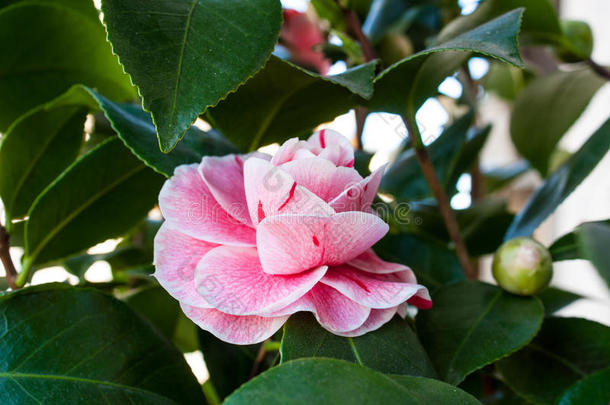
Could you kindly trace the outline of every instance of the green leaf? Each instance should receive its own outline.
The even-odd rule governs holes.
[[[503,98],[510,101],[514,101],[524,86],[524,81],[523,72],[519,69],[513,66],[495,62],[490,63],[488,72],[481,81],[481,83],[486,90],[491,91]]]
[[[574,229],[573,231],[562,236],[553,242],[553,244],[549,247],[549,251],[552,255],[553,261],[571,260],[578,259],[588,259],[581,251],[580,242],[583,226],[590,224],[597,224],[603,226],[610,226],[610,219],[607,220],[583,223]]]
[[[159,150],[155,129],[149,114],[137,106],[130,104],[122,104],[114,103],[105,97],[84,86],[75,86],[51,103],[55,105],[86,105],[93,111],[101,109],[114,130],[129,149],[146,164],[166,177],[170,177],[176,167],[183,164],[200,162],[204,155],[223,155],[238,151],[229,142],[216,132],[205,132],[193,127],[188,129],[182,142],[169,153],[164,153]]]
[[[280,350],[282,363],[299,358],[310,357],[326,357],[339,359],[357,363],[386,374],[396,374],[431,377],[435,378],[436,374],[427,355],[417,337],[407,322],[397,317],[379,329],[361,336],[352,338],[338,336],[331,333],[322,328],[311,314],[305,313],[299,313],[290,317],[284,328],[284,333]]]
[[[608,120],[586,141],[584,145],[553,173],[549,176],[541,187],[531,196],[523,210],[517,214],[505,236],[505,241],[520,236],[530,236],[533,232],[557,207],[589,174],[610,148],[610,120]]]
[[[268,405],[292,403],[299,404],[349,404],[353,405],[368,404],[402,404],[406,405],[443,404],[459,404],[463,405],[478,404],[478,401],[465,392],[439,381],[422,377],[402,376],[394,376],[390,377],[358,365],[332,359],[303,359],[289,362],[271,369],[244,385],[226,400],[225,405]]]
[[[146,0],[105,0],[102,5],[108,37],[125,68],[139,89],[145,110],[150,111],[158,133],[161,150],[167,152],[173,148],[201,112],[217,103],[262,67],[272,51],[279,34],[281,22],[281,6],[278,0],[252,0],[247,2],[236,0],[215,1],[211,0],[161,0],[153,2]]]
[[[610,245],[610,224],[594,223],[582,224],[582,229],[580,235],[580,240],[579,249],[583,254],[584,257],[589,259],[610,287],[610,251],[608,248]]]
[[[539,330],[544,314],[543,306],[536,297],[525,298],[512,295],[493,285],[468,281],[444,287],[432,295],[434,306],[431,310],[420,312],[416,318],[418,334],[442,379],[456,386],[470,373],[519,349],[529,342]]]
[[[582,379],[567,390],[562,396],[557,405],[578,405],[582,404],[593,405],[607,405],[610,401],[610,390],[607,389],[610,385],[610,368],[607,368]]]
[[[558,72],[548,76],[539,77],[530,83],[519,95],[515,101],[511,117],[510,128],[512,141],[521,155],[528,159],[545,177],[550,169],[550,158],[557,144],[562,137],[583,112],[593,96],[606,81],[588,69],[566,72]]]
[[[10,225],[10,220],[25,216],[36,198],[58,175],[76,159],[84,139],[84,123],[87,110],[79,106],[54,108],[43,105],[26,114],[13,123],[4,136],[0,145],[0,193],[6,212],[6,223]]]
[[[580,295],[553,287],[546,287],[542,292],[537,295],[542,302],[547,316],[552,314],[556,312],[566,306],[584,297]]]
[[[249,379],[261,344],[251,345],[235,345],[224,342],[208,332],[198,328],[199,346],[203,354],[205,363],[210,375],[210,379],[215,389],[218,396],[223,399],[229,395]]]
[[[373,99],[367,104],[370,109],[376,111],[384,111],[399,114],[412,116],[428,97],[435,95],[438,86],[444,78],[451,74],[469,58],[469,51],[496,58],[502,61],[521,67],[523,64],[519,55],[517,39],[523,9],[516,9],[441,44],[425,50],[392,65],[379,75],[375,81],[375,93]]]
[[[0,311],[3,321],[0,327],[0,352],[4,353],[0,367],[0,389],[4,403],[16,404],[37,403],[51,404],[70,403],[105,404],[109,403],[154,404],[204,403],[200,387],[181,354],[161,335],[120,301],[91,289],[75,288],[58,284],[47,284],[0,296]]]
[[[601,324],[583,319],[573,318],[547,318],[540,332],[533,342],[518,352],[498,363],[498,369],[501,373],[505,382],[520,395],[532,402],[539,404],[555,404],[563,392],[578,380],[596,371],[610,366],[610,328]]]
[[[106,41],[106,35],[100,21],[85,15],[81,12],[84,4],[95,12],[92,2],[81,1],[80,7],[66,7],[67,0],[61,3],[48,1],[43,2],[23,1],[0,10],[0,95],[0,131],[4,131],[12,121],[33,108],[61,94],[74,84],[81,83],[94,87],[111,99],[134,99],[136,93]],[[23,27],[29,27],[25,36]]]
[[[464,279],[464,273],[454,253],[445,245],[424,236],[408,233],[390,233],[375,245],[375,250],[383,259],[404,264],[412,268],[416,275],[419,282],[432,291],[445,284],[449,284]]]
[[[99,22],[99,12],[94,6],[93,2],[76,0],[4,0],[2,4],[0,4],[0,8],[6,7],[14,4],[21,3],[35,3],[47,5],[59,5],[79,12],[93,20]]]
[[[174,335],[180,310],[178,302],[174,299],[160,286],[149,286],[134,290],[124,297],[123,301],[132,309],[141,316],[146,319],[160,331],[166,338],[171,340]]]
[[[394,196],[401,199],[417,199],[429,196],[431,192],[422,172],[413,148],[410,148],[398,156],[385,173],[380,184],[380,191]],[[460,118],[447,128],[443,132],[428,148],[429,155],[438,177],[443,184],[449,180],[451,168],[457,159],[459,152],[466,142],[466,136],[475,114],[471,111]]]
[[[371,96],[373,91],[372,84],[376,62],[371,62],[348,70],[340,75],[324,77],[309,72],[279,58],[271,57],[263,69],[234,93],[206,113],[207,119],[236,145],[242,149],[255,150],[260,146],[276,142],[281,142],[291,137],[308,134],[316,125],[331,120],[358,104],[358,96],[365,98]]]
[[[562,34],[557,15],[553,6],[549,0],[488,0],[481,3],[473,13],[456,19],[447,25],[439,35],[438,41],[444,41],[455,37],[511,10],[522,7],[526,9],[523,18],[522,30],[519,41],[525,44],[540,43],[554,43],[558,41]]]
[[[93,245],[126,232],[138,223],[155,204],[164,178],[151,170],[129,152],[118,138],[111,138],[83,156],[72,165],[39,196],[30,211],[25,233],[26,246],[24,264],[24,270],[34,265],[65,257],[79,252]]]

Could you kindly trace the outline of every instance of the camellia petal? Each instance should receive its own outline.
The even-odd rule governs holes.
[[[359,211],[369,212],[381,181],[385,166],[385,165],[376,170],[370,175],[356,184],[351,186],[345,190],[338,196],[328,203],[336,212]]]
[[[193,238],[172,228],[169,223],[164,222],[155,237],[154,263],[156,270],[154,275],[162,287],[166,289],[171,296],[186,304],[199,307],[211,307],[196,290],[195,277],[195,268],[203,256],[219,245],[213,244]]]
[[[248,345],[262,342],[270,337],[279,330],[288,318],[288,316],[280,317],[243,316],[229,315],[215,309],[193,307],[181,302],[181,307],[186,316],[201,328],[210,332],[223,341],[234,344],[243,345]]]
[[[257,249],[253,248],[242,248],[221,246],[210,251],[199,263],[196,270],[195,281],[199,294],[215,308],[228,314],[237,315],[250,315],[273,311],[287,306],[306,294],[324,275],[327,269],[323,266],[293,275],[271,275],[264,272],[258,259]]]
[[[173,175],[163,186],[159,196],[159,205],[165,219],[175,228],[193,237],[214,243],[244,246],[253,246],[256,242],[255,230],[239,221],[230,215],[219,205],[203,180],[198,169],[198,164],[178,166]]]
[[[330,160],[337,166],[354,167],[354,151],[352,146],[348,139],[339,133],[335,131],[327,129],[323,129],[311,135],[307,142],[313,146],[321,150],[319,156]],[[329,151],[325,153],[328,148]]]
[[[421,285],[401,282],[399,277],[394,274],[375,274],[362,272],[343,264],[342,266],[331,267],[321,281],[323,283],[333,287],[352,300],[368,307],[378,309],[384,309],[395,307],[405,301],[412,297],[419,291],[426,288]]]
[[[389,229],[387,224],[375,215],[361,212],[346,212],[326,217],[298,215],[280,215],[267,218],[260,223],[257,229],[257,245],[259,255],[264,271],[270,274],[292,274],[323,265],[339,265],[356,257],[365,251],[385,235]]]
[[[410,268],[399,263],[388,262],[383,260],[376,255],[372,249],[370,249],[346,263],[353,267],[370,273],[383,274],[401,272],[410,272],[410,277],[405,282],[415,283],[416,279],[415,276]]]
[[[396,307],[385,309],[372,309],[367,319],[362,326],[351,331],[345,332],[337,332],[336,334],[343,336],[350,337],[355,337],[363,335],[371,331],[378,329],[386,323],[390,321],[397,311]]]
[[[352,186],[357,184],[363,179],[354,168],[341,167],[337,167],[331,162],[319,157],[313,157],[290,161],[279,166],[283,170],[290,174],[298,184],[306,188],[325,201],[330,201]]]
[[[324,201],[308,190],[297,184],[291,175],[268,162],[257,158],[251,158],[245,163],[244,174],[245,191],[249,212],[254,224],[258,224],[266,217],[281,214],[304,214],[328,216],[336,212]]]
[[[235,155],[233,154],[222,157],[204,157],[199,167],[203,179],[211,192],[220,206],[226,211],[241,222],[247,225],[252,225],[248,212],[243,181],[243,165],[247,155]]]

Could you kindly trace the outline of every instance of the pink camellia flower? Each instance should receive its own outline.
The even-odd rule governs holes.
[[[325,75],[328,71],[331,65],[330,60],[326,58],[323,52],[315,47],[322,44],[325,40],[324,36],[315,22],[310,19],[308,15],[293,9],[283,9],[284,22],[280,35],[283,42],[290,51],[292,59],[296,62],[317,70],[320,74]]]
[[[335,334],[343,336],[358,336],[379,328],[397,313],[405,317],[406,301],[420,308],[430,308],[431,302],[426,288],[417,284],[412,271],[406,266],[381,260],[370,248],[388,231],[388,225],[371,211],[370,207],[381,179],[383,168],[363,179],[354,168],[354,152],[348,140],[336,132],[322,130],[303,142],[295,138],[285,142],[273,157],[259,153],[204,158],[201,163],[180,166],[162,188],[158,201],[165,220],[155,239],[155,276],[163,287],[179,301],[185,314],[201,327],[225,341],[237,344],[253,344],[264,340],[274,334],[292,314],[298,311],[311,311],[322,327]]]

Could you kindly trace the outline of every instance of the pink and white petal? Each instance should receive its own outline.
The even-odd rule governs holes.
[[[370,175],[361,181],[345,190],[338,196],[328,203],[329,205],[334,208],[336,212],[355,211],[361,211],[370,212],[373,201],[382,178],[385,167],[385,165],[376,170]]]
[[[371,311],[370,309],[355,302],[346,297],[331,287],[318,283],[312,290],[298,300],[284,308],[274,312],[262,314],[264,316],[281,316],[290,315],[294,313],[304,311],[313,313],[319,323],[326,329],[333,333],[350,331],[361,327],[368,317]]]
[[[356,329],[363,325],[372,310],[349,299],[333,288],[323,284],[319,283],[309,292],[306,299],[310,300],[315,309],[314,314],[318,322],[327,330],[333,333],[345,332]]]
[[[423,310],[429,309],[433,307],[433,303],[427,289],[423,288],[415,295],[408,300],[407,299],[407,303],[416,307],[419,309],[425,309]]]
[[[171,228],[168,222],[164,222],[154,238],[154,259],[155,271],[153,275],[164,289],[174,298],[189,305],[206,308],[211,306],[199,294],[195,287],[195,269],[202,257],[218,245],[193,238],[177,230]]]
[[[301,152],[307,152],[308,157],[315,156],[311,151],[312,147],[308,142],[302,141],[295,137],[288,140],[283,143],[270,161],[275,167],[292,160],[295,159],[296,155]]]
[[[270,312],[283,308],[297,300],[308,292],[323,276],[328,268],[323,266],[297,274],[289,275],[271,275],[264,272],[260,264],[256,248],[245,248],[221,246],[212,250],[198,263],[195,274],[195,283],[198,293],[213,307],[225,313],[235,315],[258,315],[265,312]]]
[[[280,168],[290,174],[298,184],[306,188],[325,201],[330,201],[341,194],[345,190],[354,185],[360,182],[362,178],[355,169],[344,167],[337,167],[331,162],[319,157],[312,157],[295,160],[282,164]]]
[[[397,281],[393,275],[376,275],[357,270],[348,266],[339,266],[335,267],[331,267],[324,277],[321,282],[336,289],[352,300],[371,308],[380,309],[395,307],[411,298],[426,287],[415,284],[406,283]]]
[[[321,149],[319,156],[325,158],[330,159],[337,166],[342,166],[353,167],[354,163],[354,150],[349,140],[338,132],[331,130],[325,129],[315,133],[308,139],[308,143],[317,148]],[[334,151],[325,153],[325,149],[334,149],[335,145],[338,149],[338,153]]]
[[[245,192],[248,208],[253,223],[257,224],[266,217],[282,214],[302,214],[329,215],[334,214],[334,210],[324,201],[297,183],[290,174],[266,161],[254,158],[250,158],[245,164],[244,172]]]
[[[226,342],[239,345],[248,345],[262,342],[270,337],[281,328],[288,318],[288,316],[280,317],[240,316],[226,314],[215,309],[197,308],[181,303],[181,307],[186,316],[201,328],[210,332],[220,339]]]
[[[339,265],[353,259],[368,249],[386,234],[388,230],[388,225],[375,215],[361,212],[347,212],[329,216],[289,215],[279,215],[267,218],[260,223],[257,229],[257,244],[258,252],[264,271],[270,274],[292,274],[323,265]]]
[[[408,304],[405,302],[397,307],[397,313],[402,319],[406,319],[406,318],[408,314]]]
[[[233,154],[220,157],[216,157],[208,156],[204,157],[199,167],[200,172],[203,179],[214,197],[221,207],[241,222],[247,225],[253,224],[248,213],[244,187],[243,164],[248,155],[238,155]]]
[[[385,324],[390,321],[397,312],[397,308],[395,306],[394,308],[382,309],[372,309],[369,316],[362,326],[358,328],[351,331],[345,332],[340,332],[336,334],[348,337],[355,337],[363,335],[367,333],[378,329]]]
[[[417,282],[415,276],[409,267],[398,263],[384,261],[376,255],[371,248],[355,258],[349,261],[349,265],[363,271],[378,274],[386,274],[400,272],[406,272],[411,275],[402,281],[413,283]]]
[[[159,197],[159,204],[163,215],[168,223],[173,227],[190,236],[213,243],[226,244],[242,246],[251,246],[255,244],[255,230],[239,221],[230,215],[219,205],[201,176],[197,164],[177,166],[172,177],[166,181],[161,190]]]

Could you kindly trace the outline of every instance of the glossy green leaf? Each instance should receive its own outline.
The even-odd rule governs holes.
[[[436,89],[443,79],[452,73],[467,60],[471,52],[486,55],[517,66],[522,66],[517,43],[517,35],[519,31],[522,9],[512,11],[434,47],[430,48],[396,63],[388,68],[375,79],[375,94],[372,100],[368,103],[368,107],[373,110],[413,116],[426,99],[436,94]]]
[[[26,250],[24,262],[24,268],[75,254],[95,244],[124,233],[141,221],[155,204],[164,178],[155,173],[129,152],[118,138],[110,138],[75,162],[40,195],[30,210],[25,232]]]
[[[518,352],[503,360],[498,363],[498,368],[505,382],[519,394],[530,401],[539,404],[555,404],[563,392],[580,379],[596,371],[610,366],[610,328],[601,324],[583,319],[573,318],[547,318],[540,332],[533,342]]]
[[[446,404],[467,405],[478,404],[478,401],[465,392],[439,381],[423,377],[401,376],[386,376],[380,373],[358,365],[339,360],[329,359],[303,359],[289,362],[271,369],[244,385],[226,400],[225,405],[283,405],[287,403],[328,405],[341,404],[361,405],[368,404],[399,404],[409,405]]]
[[[178,317],[180,310],[178,302],[174,299],[160,286],[148,286],[137,289],[131,292],[122,299],[132,309],[141,316],[146,319],[160,331],[167,339],[171,340],[177,325]]]
[[[549,0],[487,0],[481,3],[473,13],[456,19],[447,25],[439,35],[439,41],[444,41],[457,36],[507,12],[516,8],[525,7],[525,12],[523,18],[522,30],[519,41],[525,44],[538,43],[553,43],[557,42],[562,34],[557,14],[553,6]]]
[[[412,268],[416,275],[418,282],[433,290],[445,284],[449,284],[464,279],[464,274],[455,254],[446,245],[424,236],[405,232],[403,233],[390,233],[375,245],[375,251],[386,260],[404,264]]]
[[[391,321],[377,330],[358,337],[351,338],[338,336],[331,333],[322,328],[311,314],[305,313],[299,313],[292,316],[285,325],[281,348],[282,363],[300,358],[313,357],[326,357],[350,361],[387,374],[395,374],[432,377],[436,377],[436,373],[433,368],[427,355],[409,324],[397,316]]]
[[[511,118],[510,129],[512,141],[521,155],[528,159],[537,170],[546,175],[550,168],[550,158],[557,144],[561,138],[583,112],[593,96],[606,81],[588,69],[566,72],[558,72],[548,76],[539,77],[530,83],[519,95],[515,101]]]
[[[418,334],[442,379],[450,383],[457,385],[470,373],[519,349],[528,343],[538,333],[544,314],[543,306],[537,298],[531,297],[527,298],[512,295],[493,285],[470,281],[455,284],[441,288],[432,297],[435,306],[430,310],[420,312],[416,318]]]
[[[579,405],[583,404],[592,405],[606,405],[610,403],[610,390],[607,388],[610,387],[610,368],[607,368],[582,379],[567,390],[562,396],[557,405]]]
[[[349,70],[339,75],[324,77],[309,72],[279,58],[272,57],[263,69],[234,93],[206,113],[207,119],[236,145],[242,149],[255,150],[260,146],[275,142],[281,142],[291,137],[302,135],[309,135],[312,129],[319,124],[331,120],[358,104],[358,97],[370,97],[373,91],[372,82],[376,63],[372,62]]]
[[[46,2],[23,1],[0,10],[0,95],[0,131],[5,131],[11,122],[31,109],[63,93],[73,84],[82,83],[96,88],[111,99],[134,99],[136,93],[129,80],[128,76],[124,74],[106,39],[104,29],[99,20],[83,14],[79,7],[67,7],[65,2]],[[95,12],[92,2],[79,2],[84,4]],[[23,27],[28,27],[26,36]]]
[[[139,89],[145,109],[151,112],[158,133],[161,150],[167,152],[173,148],[201,112],[217,103],[262,67],[272,51],[279,34],[281,22],[281,6],[279,0],[251,0],[246,2],[235,0],[159,0],[152,2],[145,0],[105,0],[102,5],[108,37],[121,62]]]
[[[198,332],[199,348],[203,354],[205,363],[210,375],[210,379],[215,389],[218,396],[222,399],[229,395],[249,379],[261,344],[251,345],[235,345],[224,342],[220,340],[210,333],[198,328]]]
[[[380,191],[394,196],[401,199],[417,199],[429,196],[431,192],[422,172],[413,147],[398,156],[385,173],[380,184]],[[433,164],[440,181],[444,184],[449,181],[450,173],[460,151],[466,141],[466,136],[474,116],[472,111],[457,120],[442,133],[428,148],[428,153]]]
[[[0,296],[0,311],[3,321],[0,327],[0,350],[3,354],[0,364],[0,389],[3,404],[39,404],[77,403],[98,404],[152,404],[203,403],[204,399],[199,385],[181,354],[161,335],[123,303],[97,291],[56,284],[47,284]]]
[[[554,211],[561,202],[576,189],[602,159],[610,148],[610,120],[608,120],[586,141],[584,145],[553,173],[549,176],[541,187],[531,196],[523,210],[517,214],[505,236],[505,241],[520,236],[530,236],[537,227]]]
[[[87,112],[86,108],[76,106],[55,108],[43,105],[21,117],[10,127],[2,139],[0,146],[0,193],[6,212],[6,223],[10,225],[10,220],[25,216],[36,198],[58,175],[76,159],[84,139],[84,120]]]
[[[65,106],[84,105],[94,111],[101,109],[112,128],[132,152],[151,168],[167,177],[172,175],[175,167],[183,164],[200,162],[204,155],[223,155],[238,151],[228,141],[216,132],[205,132],[193,127],[188,129],[183,140],[170,153],[164,153],[159,150],[155,129],[149,114],[137,106],[130,104],[123,104],[115,103],[93,90],[83,86],[75,86],[51,103],[55,105]]]
[[[563,308],[568,305],[584,297],[580,295],[553,287],[546,287],[542,292],[537,295],[542,302],[547,316],[552,314]]]

